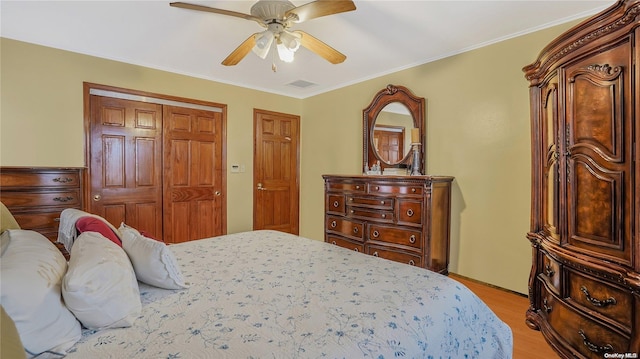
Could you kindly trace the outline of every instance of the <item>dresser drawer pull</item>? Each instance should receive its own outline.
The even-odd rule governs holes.
[[[375,229],[372,233],[373,237],[375,238],[379,237],[379,232],[376,230]]]
[[[617,303],[616,299],[612,297],[609,298],[605,300],[599,300],[595,298],[591,297],[591,296],[588,290],[585,286],[581,286],[581,290],[584,294],[588,301],[593,305],[597,307],[606,307],[612,305],[616,305]]]
[[[52,199],[55,201],[62,202],[66,202],[70,201],[74,199],[74,197],[68,196],[66,197],[56,197]]]
[[[607,344],[604,346],[600,346],[593,343],[587,338],[583,330],[581,328],[578,332],[578,334],[582,337],[583,341],[583,344],[592,352],[599,354],[603,354],[608,352],[612,352],[614,350],[612,345],[611,344]]]
[[[339,201],[334,201],[333,203],[333,207],[336,208],[340,207],[339,206]]]
[[[414,189],[413,187],[411,190],[412,193],[415,193],[416,191],[415,187]]]
[[[330,242],[334,245],[337,245],[336,241],[334,241]]]
[[[543,307],[545,311],[545,312],[550,313],[552,310],[552,306],[548,305],[548,302],[546,297],[543,301]]]
[[[335,220],[331,222],[331,227],[334,228],[337,226],[337,222]]]
[[[357,184],[355,188],[358,190],[360,189],[360,186],[358,185]]]
[[[54,222],[60,222],[60,218],[54,218]]]
[[[412,245],[413,244],[416,242],[416,237],[415,235],[411,235],[409,239],[409,241]]]
[[[385,205],[385,201],[381,201],[381,205]]]
[[[379,257],[378,253],[376,250],[373,254],[374,257]]]
[[[545,275],[548,277],[553,277],[555,275],[555,271],[553,270],[549,264],[546,264],[544,270]]]
[[[408,209],[406,213],[409,217],[412,217],[414,215],[414,211],[412,209]]]
[[[385,214],[381,214],[381,218],[386,218],[387,215]]]
[[[379,186],[375,186],[374,190],[377,191],[379,191]]]
[[[354,227],[353,230],[353,231],[355,234],[359,233],[359,228],[358,227]]]
[[[408,264],[412,266],[415,266],[415,264],[414,260],[409,260]]]
[[[357,247],[355,247],[354,250],[355,252],[359,252],[359,248]]]
[[[64,183],[72,182],[73,180],[72,178],[64,177],[58,177],[53,179],[53,182]]]
[[[356,212],[354,210],[350,210],[350,213],[353,214]]]

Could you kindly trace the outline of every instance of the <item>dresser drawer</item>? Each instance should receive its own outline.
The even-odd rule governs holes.
[[[399,199],[398,220],[399,223],[408,224],[414,224],[418,225],[422,224],[422,202],[418,201],[400,200]]]
[[[589,277],[569,269],[568,273],[569,293],[569,300],[588,311],[596,312],[619,323],[625,330],[630,332],[630,328],[632,324],[631,319],[633,296],[630,292],[606,282]]]
[[[352,250],[363,253],[364,251],[364,246],[362,243],[350,240],[337,236],[327,234],[326,238],[326,242],[335,245]]]
[[[26,172],[13,172],[10,170],[6,170],[0,177],[0,187],[78,187],[80,182],[80,177],[78,172],[67,172],[63,171],[57,172],[42,172],[37,174]]]
[[[368,240],[373,241],[378,241],[411,247],[417,249],[422,249],[421,232],[416,230],[412,230],[396,227],[389,227],[377,225],[371,225],[368,230]]]
[[[326,200],[325,207],[328,213],[332,213],[341,214],[345,214],[345,196],[341,194],[326,194]]]
[[[421,256],[409,253],[403,251],[395,250],[392,248],[383,246],[369,245],[367,248],[367,253],[373,256],[382,258],[398,262],[420,267],[422,266],[421,260]]]
[[[394,198],[377,197],[367,196],[369,197],[351,196],[347,196],[347,204],[351,206],[355,206],[359,207],[376,209],[387,210],[392,210],[394,206]]]
[[[355,192],[366,193],[366,186],[364,182],[329,182],[327,185],[327,189],[331,191],[336,191]]]
[[[14,213],[14,217],[22,229],[23,228],[27,228],[35,230],[38,230],[47,228],[53,230],[57,230],[59,226],[60,216],[62,210],[55,211],[46,211],[35,213],[28,213],[18,212]]]
[[[77,206],[81,203],[79,188],[74,190],[58,191],[25,192],[9,191],[2,191],[2,202],[8,207],[25,207],[48,206],[63,206],[68,207]]]
[[[381,210],[369,209],[357,207],[347,207],[347,216],[354,218],[359,218],[365,220],[374,220],[378,222],[385,223],[394,223],[394,215],[393,211],[389,210]]]
[[[557,336],[567,343],[572,348],[586,358],[595,359],[602,359],[606,353],[623,353],[627,352],[630,344],[630,338],[625,335],[598,322],[569,307],[566,303],[556,297],[550,292],[548,292],[546,286],[542,285],[542,296],[545,305],[543,314],[547,319]]]
[[[422,196],[425,189],[421,186],[403,185],[399,185],[381,184],[373,183],[369,184],[368,193],[375,194],[394,194],[411,195],[415,195]]]
[[[362,222],[352,220],[334,216],[327,216],[327,222],[325,225],[326,231],[337,233],[351,238],[352,239],[362,242],[363,240],[364,226]]]

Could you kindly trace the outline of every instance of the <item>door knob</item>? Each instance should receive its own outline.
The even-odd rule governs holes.
[[[97,194],[93,196],[93,200],[96,201],[100,201],[101,199],[101,195]]]
[[[258,183],[257,186],[257,190],[261,190],[262,191],[266,189],[267,188],[262,187],[262,183]]]

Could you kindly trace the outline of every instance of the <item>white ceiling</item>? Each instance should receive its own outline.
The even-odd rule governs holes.
[[[298,98],[304,98],[449,56],[595,13],[613,4],[614,0],[528,1],[521,0],[501,1],[409,1],[355,0],[357,10],[314,19],[295,25],[293,29],[304,30],[345,54],[347,58],[343,64],[333,65],[304,48],[300,48],[293,63],[276,62],[277,72],[271,70],[271,54],[264,61],[251,52],[237,66],[225,67],[219,63],[251,34],[264,30],[257,23],[239,18],[171,7],[168,1],[12,1],[2,0],[0,4],[1,36],[8,38],[139,65]],[[254,1],[184,1],[248,14]],[[300,79],[314,84],[303,89],[289,84]],[[310,2],[294,0],[296,6]]]

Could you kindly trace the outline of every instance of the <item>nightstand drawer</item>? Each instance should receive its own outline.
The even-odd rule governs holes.
[[[368,209],[356,207],[347,207],[347,216],[354,218],[359,218],[367,220],[375,220],[382,223],[394,223],[394,215],[393,211],[389,210],[382,210]]]

